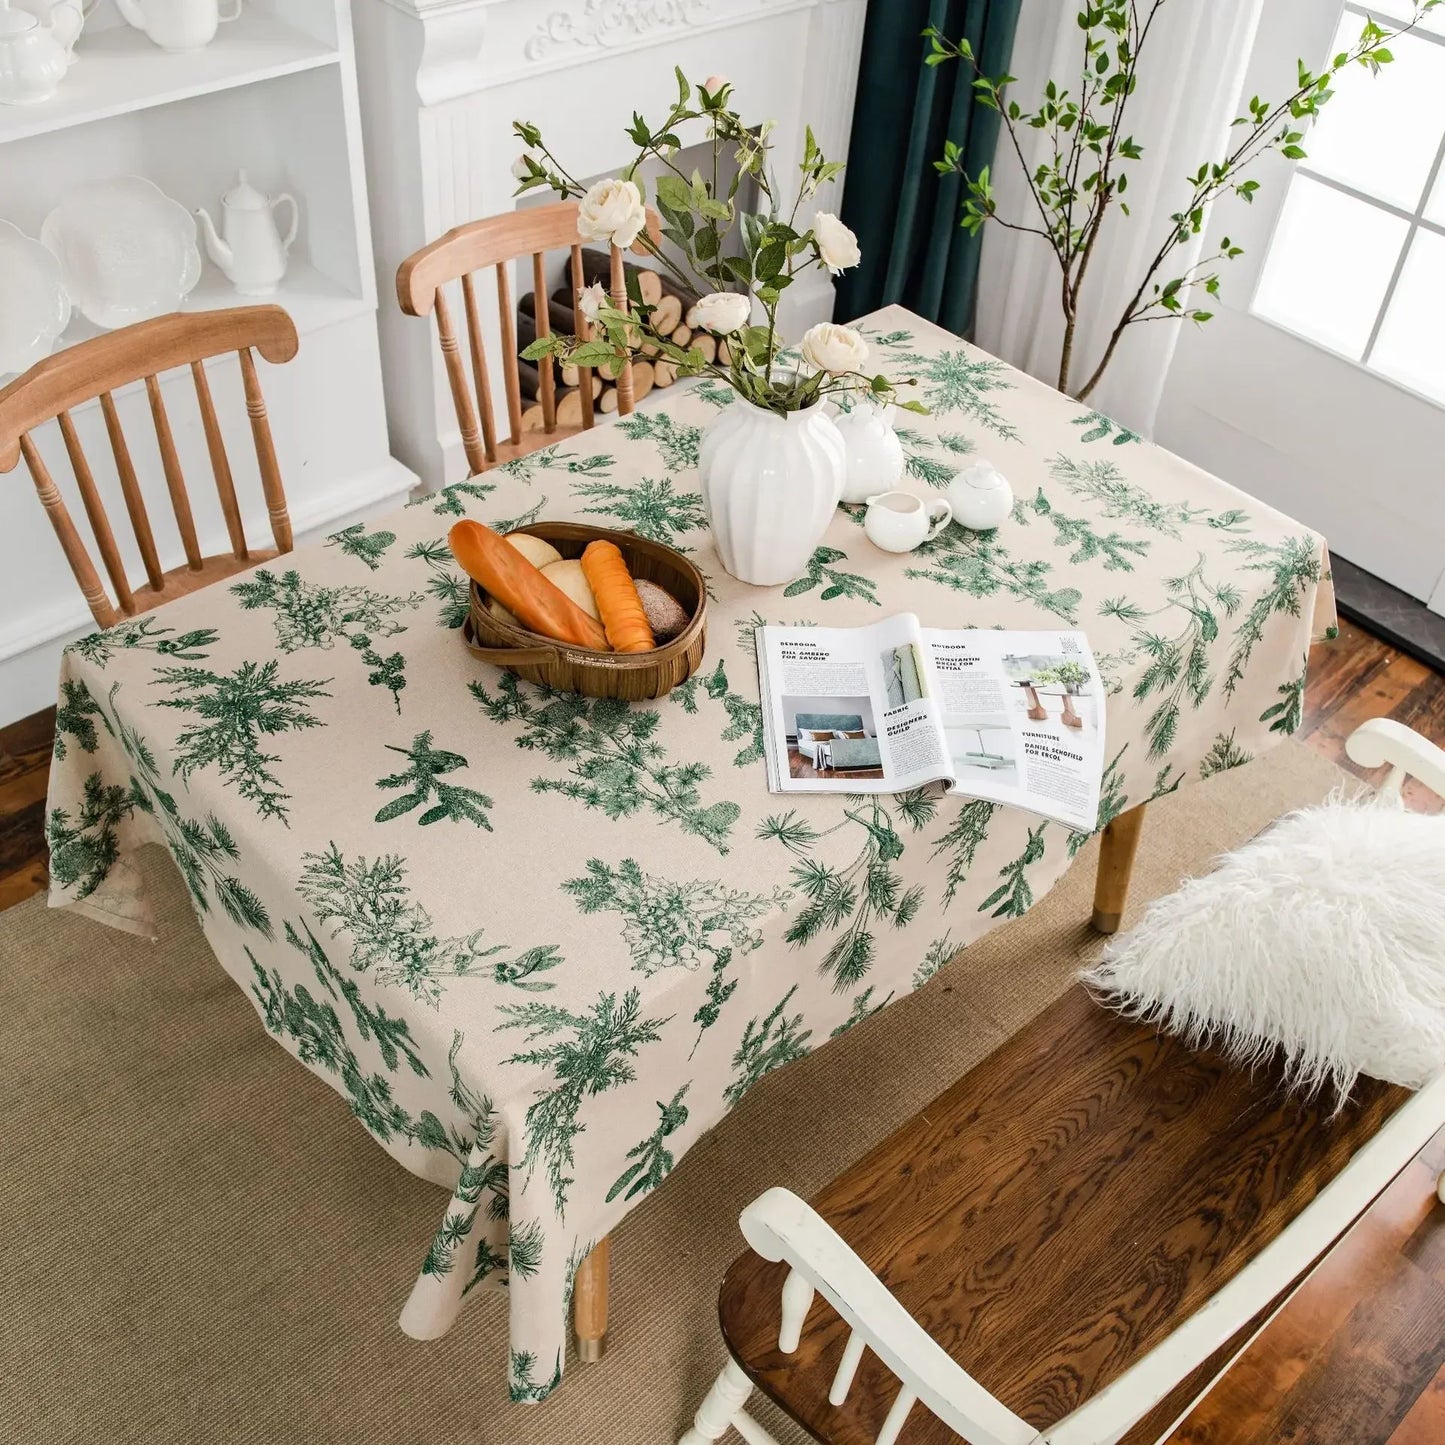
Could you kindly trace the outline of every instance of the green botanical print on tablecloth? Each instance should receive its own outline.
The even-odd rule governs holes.
[[[765,754],[761,704],[730,691],[724,662],[720,659],[710,674],[694,674],[673,690],[669,696],[689,713],[696,714],[698,710],[697,693],[701,687],[713,701],[721,701],[730,719],[729,725],[720,735],[722,740],[730,742],[746,740],[745,745],[734,756],[734,767],[748,767],[761,760]]]
[[[1148,540],[1124,538],[1118,531],[1098,532],[1088,518],[1067,516],[1055,510],[1040,487],[1030,505],[1015,504],[1014,520],[1027,524],[1029,513],[1047,520],[1054,526],[1056,545],[1075,548],[1068,558],[1071,563],[1080,564],[1102,557],[1105,570],[1133,571],[1135,559],[1147,558],[1151,544]]]
[[[514,517],[492,520],[489,524],[498,532],[504,534],[534,524],[544,513],[548,505],[548,498],[544,495],[530,508]]]
[[[228,675],[195,665],[157,669],[152,685],[168,687],[173,695],[159,700],[157,705],[196,714],[200,721],[182,728],[174,742],[174,773],[188,784],[193,773],[212,766],[264,818],[275,818],[289,825],[287,803],[291,797],[269,765],[282,762],[282,754],[262,752],[261,739],[325,725],[306,705],[331,696],[326,688],[331,680],[282,680],[276,659],[260,664],[248,661]]]
[[[218,640],[218,633],[212,628],[195,629],[179,634],[172,628],[160,624],[153,616],[120,621],[104,631],[85,635],[67,646],[66,650],[102,668],[120,651],[143,650],[185,661],[203,660]]]
[[[846,552],[821,544],[813,552],[804,576],[791,582],[784,590],[784,597],[795,597],[822,587],[818,600],[825,601],[840,597],[853,597],[881,606],[876,593],[876,583],[865,575],[840,570],[831,564],[848,560]]]
[[[502,1029],[516,1028],[525,1031],[527,1043],[539,1045],[501,1061],[545,1067],[552,1072],[552,1087],[539,1088],[525,1116],[526,1146],[519,1166],[526,1170],[528,1185],[539,1163],[544,1163],[558,1217],[565,1217],[567,1193],[574,1181],[567,1171],[574,1167],[574,1141],[588,1128],[581,1118],[585,1101],[635,1079],[633,1062],[643,1044],[656,1042],[669,1018],[642,1018],[640,992],[630,989],[619,1007],[615,993],[603,993],[586,1014],[539,1001],[501,1005]]]
[[[74,737],[76,743],[84,752],[94,753],[98,746],[98,737],[93,719],[104,716],[84,680],[64,679],[61,684],[61,697],[56,713],[53,752],[55,760],[64,761],[68,755],[67,733]]]
[[[378,789],[404,789],[403,794],[387,803],[375,814],[375,822],[386,822],[402,816],[429,802],[429,806],[415,821],[424,826],[446,819],[456,822],[470,822],[488,831],[493,831],[486,811],[494,804],[489,796],[466,786],[440,781],[441,776],[467,766],[467,759],[460,754],[432,747],[433,735],[429,729],[415,735],[410,747],[404,748],[386,744],[387,749],[407,757],[408,768],[376,780]]]
[[[73,815],[70,809],[53,806],[45,817],[45,835],[49,853],[49,871],[52,881],[78,899],[88,898],[104,881],[119,857],[119,824],[132,814],[138,803],[129,787],[107,783],[99,771],[88,774],[84,781],[79,812]]]
[[[667,411],[638,412],[630,416],[618,418],[615,424],[617,431],[632,440],[647,439],[656,443],[665,466],[676,472],[698,467],[704,428],[683,423],[679,425]]]
[[[929,580],[977,598],[987,598],[1001,591],[1028,600],[1074,626],[1082,594],[1076,587],[1049,588],[1050,564],[1039,560],[1015,561],[999,539],[998,531],[977,532],[952,524],[933,540],[923,544],[913,553],[928,565],[906,569],[907,578]]]
[[[512,1403],[536,1403],[544,1399],[560,1384],[562,1375],[562,1360],[560,1349],[557,1354],[551,1378],[545,1381],[535,1381],[532,1375],[537,1363],[535,1354],[529,1351],[512,1349],[510,1353],[509,1376],[509,1393]]]
[[[521,722],[525,729],[515,742],[523,749],[545,752],[551,759],[568,763],[571,776],[564,780],[537,777],[530,783],[534,791],[560,793],[617,820],[646,809],[701,838],[726,855],[728,835],[741,810],[735,802],[720,802],[704,807],[699,786],[711,776],[711,769],[701,762],[669,763],[664,747],[656,739],[662,716],[655,708],[632,706],[617,700],[593,699],[544,687],[526,690],[513,673],[499,675],[494,696],[480,680],[468,685],[489,718],[500,724]]]
[[[441,604],[437,624],[448,629],[459,629],[468,617],[470,599],[469,578],[453,568],[454,558],[446,539],[440,538],[429,541],[418,541],[405,552],[406,559],[421,561],[429,571],[425,590]]]
[[[877,795],[849,795],[843,821],[819,832],[794,810],[768,817],[757,827],[757,837],[780,841],[797,859],[791,870],[792,886],[806,901],[784,936],[789,944],[802,948],[828,932],[837,932],[820,966],[820,972],[833,977],[834,992],[845,992],[859,983],[872,966],[878,948],[872,925],[886,920],[896,929],[909,925],[924,899],[921,885],[904,890],[898,861],[905,850],[890,805],[915,833],[933,816],[937,804],[920,788],[885,799]],[[811,856],[821,839],[851,825],[861,831],[861,846],[852,861],[838,868]]]
[[[690,1082],[682,1085],[669,1103],[656,1102],[661,1117],[655,1132],[629,1150],[626,1157],[634,1162],[627,1167],[608,1192],[605,1200],[610,1203],[621,1193],[625,1201],[649,1192],[661,1184],[674,1167],[674,1156],[665,1144],[666,1139],[687,1123],[689,1112],[683,1101],[691,1086]]]
[[[1073,425],[1089,428],[1080,435],[1081,442],[1090,443],[1112,438],[1112,444],[1116,446],[1142,441],[1141,435],[1117,423],[1103,413],[1091,410],[1080,416],[1073,418]]]
[[[444,985],[458,978],[488,976],[499,985],[515,985],[525,991],[546,991],[554,985],[535,976],[563,963],[556,945],[541,945],[515,953],[505,944],[483,945],[483,929],[456,936],[438,935],[427,908],[410,898],[404,859],[392,854],[369,861],[361,855],[348,861],[333,841],[323,853],[305,853],[298,891],[314,910],[318,923],[334,923],[333,938],[346,931],[352,940],[351,966],[358,972],[370,972],[374,983],[405,988],[418,1000],[438,1009]]]
[[[497,490],[497,482],[473,477],[445,486],[433,496],[421,498],[408,505],[417,506],[430,502],[432,512],[437,515],[463,517],[468,511],[468,501],[481,502]]]
[[[919,989],[938,973],[959,951],[958,945],[954,944],[949,933],[931,943],[923,959],[912,978],[912,988]]]
[[[992,917],[1020,917],[1033,905],[1034,895],[1027,877],[1027,868],[1043,858],[1045,850],[1044,835],[1048,823],[1040,823],[1038,827],[1029,830],[1027,842],[1019,855],[998,871],[1004,882],[978,906],[979,913],[993,908]]]
[[[540,1219],[532,1219],[511,1229],[508,1242],[508,1259],[510,1274],[515,1277],[526,1279],[535,1277],[540,1268],[544,1251],[545,1227]]]
[[[1270,545],[1245,539],[1232,542],[1228,550],[1250,557],[1240,570],[1268,573],[1270,585],[1267,590],[1254,600],[1235,634],[1224,682],[1224,694],[1232,695],[1243,676],[1254,647],[1263,637],[1265,628],[1271,618],[1280,613],[1299,618],[1304,600],[1321,579],[1322,563],[1318,546],[1305,535]]]
[[[968,879],[978,847],[987,836],[989,824],[999,805],[981,800],[974,800],[963,804],[950,826],[936,842],[931,857],[935,858],[946,854],[948,859],[943,900],[945,909],[951,904],[957,891]]]
[[[395,620],[395,614],[419,607],[425,599],[419,592],[397,597],[356,585],[330,586],[304,581],[294,569],[278,575],[263,567],[230,588],[245,610],[273,609],[278,645],[288,653],[308,648],[333,649],[339,638],[356,651],[371,670],[367,681],[390,690],[399,713],[401,690],[406,686],[404,656],[400,651],[383,656],[373,645],[373,638],[391,636],[406,630],[406,623]]]
[[[936,489],[945,489],[965,464],[965,459],[975,451],[975,444],[972,438],[957,432],[945,432],[934,435],[922,432],[912,426],[896,426],[894,430],[904,448],[905,473]],[[943,456],[932,455],[935,450],[943,452]]]
[[[1302,669],[1298,676],[1280,685],[1277,690],[1282,700],[1269,706],[1260,714],[1259,721],[1269,723],[1269,731],[1289,735],[1297,731],[1302,723],[1304,691],[1307,677],[1308,658],[1306,653]]]
[[[724,1092],[724,1100],[729,1107],[735,1106],[755,1083],[769,1072],[804,1057],[809,1051],[807,1046],[812,1034],[811,1029],[802,1029],[803,1012],[788,1017],[785,1011],[798,987],[795,983],[766,1016],[749,1020],[733,1059],[734,1078]]]
[[[383,530],[368,534],[364,523],[356,523],[332,535],[326,541],[326,546],[339,546],[343,552],[360,560],[372,571],[377,571],[386,551],[397,540],[394,532]]]
[[[709,378],[701,381],[692,390],[692,396],[704,403],[719,408],[729,405],[736,399],[736,393],[727,383]]]
[[[679,883],[645,873],[634,859],[625,859],[615,868],[597,858],[587,859],[586,874],[563,881],[562,888],[574,897],[581,913],[618,912],[635,969],[648,976],[668,967],[692,971],[714,964],[722,953],[743,955],[762,945],[761,932],[749,925],[784,900],[785,896],[756,894],[730,888],[719,881],[694,879]]]
[[[1003,363],[989,358],[971,356],[963,348],[933,353],[902,353],[893,358],[917,378],[922,388],[924,401],[935,416],[961,413],[986,430],[1005,440],[1019,441],[1019,433],[995,403],[988,399],[989,394],[1013,390],[1014,383],[1008,378],[1009,368]]]
[[[621,484],[599,481],[586,481],[572,484],[572,494],[583,501],[582,511],[612,519],[637,534],[684,552],[693,550],[679,542],[680,536],[704,528],[706,521],[701,495],[695,492],[676,493],[671,479],[654,479],[644,477]]]
[[[1200,763],[1199,772],[1201,779],[1206,779],[1217,774],[1246,764],[1253,760],[1253,755],[1235,742],[1235,729],[1227,734],[1220,732]]]
[[[873,1000],[874,989],[871,985],[853,997],[849,1016],[831,1031],[830,1038],[837,1038],[868,1018],[880,1012],[893,999],[895,990],[890,990],[886,996],[875,1004]]]
[[[1116,463],[1108,460],[1077,461],[1060,454],[1049,461],[1050,475],[1073,494],[1088,498],[1098,504],[1104,518],[1124,519],[1179,541],[1184,526],[1203,525],[1217,531],[1236,533],[1244,529],[1249,514],[1235,507],[1218,513],[1179,502],[1161,503],[1141,487],[1127,480]]]
[[[615,457],[606,453],[578,457],[560,450],[560,443],[534,452],[512,460],[495,469],[498,473],[529,484],[542,472],[555,471],[565,475],[606,476],[616,464]]]
[[[727,978],[727,971],[732,959],[731,948],[724,948],[717,952],[711,965],[711,973],[707,986],[704,1002],[694,1014],[693,1021],[699,1025],[698,1032],[688,1056],[693,1057],[707,1030],[716,1024],[723,1007],[736,991],[738,980]]]

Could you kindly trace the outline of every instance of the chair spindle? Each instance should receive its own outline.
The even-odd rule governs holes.
[[[204,367],[200,361],[192,361],[191,368],[209,456],[218,495],[234,557],[242,561],[249,556],[232,473]]]
[[[591,340],[591,325],[579,307],[580,294],[584,288],[584,268],[581,247],[573,244],[570,254],[570,274],[574,315],[574,325],[578,341]],[[590,429],[594,423],[594,402],[592,392],[594,370],[589,367],[579,368],[579,381],[584,428]]]
[[[610,294],[613,304],[624,311],[628,307],[624,264],[621,250],[613,245],[610,255]],[[634,389],[632,363],[630,357],[617,375],[616,386],[618,401],[618,413],[622,415],[629,414],[634,407]]]
[[[497,262],[496,272],[503,369],[511,440],[515,444],[521,441],[521,403],[515,315],[507,262]],[[544,291],[536,304],[539,312],[545,309],[547,299]]]
[[[164,587],[164,579],[146,507],[112,394],[106,390],[100,394],[100,403],[131,527],[143,560],[148,582],[158,592]]]
[[[790,1353],[797,1349],[806,1316],[813,1302],[815,1294],[814,1287],[803,1274],[795,1269],[791,1269],[784,1281],[781,1294],[781,1318],[778,1347],[781,1352]]]
[[[239,352],[247,412],[250,420],[258,465],[272,533],[278,553],[289,553],[293,546],[292,530],[278,461],[271,433],[265,404],[250,347],[244,347]]]
[[[471,355],[474,391],[481,422],[483,443],[486,460],[493,464],[497,461],[495,420],[490,385],[490,375],[482,334],[472,275],[468,272],[460,276]]]
[[[475,475],[484,469],[489,459],[483,447],[471,398],[468,394],[465,375],[447,301],[443,289],[439,286],[435,293],[435,308],[440,346],[455,410],[458,417],[464,451],[470,472]]]
[[[202,559],[184,478],[159,383],[155,374],[146,375],[145,382],[161,457],[163,471],[173,511],[189,567],[193,570],[200,570]]]
[[[538,339],[551,336],[550,307],[545,270],[545,254],[540,252],[532,255],[535,321]],[[549,355],[539,360],[539,394],[543,415],[544,432],[550,434],[556,431],[556,390],[553,358]]]
[[[828,1393],[829,1403],[839,1407],[844,1403],[851,1388],[865,1349],[865,1339],[855,1330],[850,1330],[843,1354]]]
[[[69,412],[61,410],[57,419],[85,512],[120,609],[127,616],[134,616],[136,609],[118,547],[90,467]]]
[[[94,566],[77,532],[62,498],[29,434],[25,433],[20,438],[21,450],[41,501],[94,619],[99,628],[110,627],[120,620],[120,616],[106,595]]]
[[[875,1441],[875,1445],[895,1445],[910,1411],[917,1400],[917,1395],[905,1386],[900,1390]]]

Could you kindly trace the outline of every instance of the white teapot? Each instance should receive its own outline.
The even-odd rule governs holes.
[[[10,0],[0,0],[0,104],[26,104],[44,101],[54,94],[71,63],[71,48],[83,25],[83,13],[75,4],[65,3],[55,5],[44,20],[27,10],[12,8]]]
[[[237,19],[241,15],[242,0],[235,0],[232,14],[221,13],[221,0],[116,0],[121,15],[132,27],[142,30],[153,43],[166,51],[187,51],[205,47],[215,38],[219,24]]]
[[[1006,478],[986,460],[981,460],[955,475],[948,488],[946,494],[952,506],[954,520],[969,529],[981,531],[994,529],[1002,525],[1011,515],[1014,499],[1012,488]]]
[[[873,495],[896,487],[903,477],[905,463],[902,445],[892,427],[897,408],[891,404],[880,404],[866,395],[855,395],[850,411],[836,415],[833,419],[846,444],[846,472],[841,504],[856,504],[865,502]]]
[[[296,237],[300,212],[293,197],[284,192],[270,199],[250,184],[243,169],[236,183],[222,198],[222,234],[218,233],[207,211],[199,208],[195,214],[200,221],[207,252],[242,296],[266,296],[275,293],[288,268],[289,250]],[[272,212],[283,203],[291,207],[291,221],[284,238],[279,231]]]

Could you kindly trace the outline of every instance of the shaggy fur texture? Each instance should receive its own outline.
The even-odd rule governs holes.
[[[1242,1065],[1261,1064],[1281,1049],[1291,1086],[1312,1094],[1329,1085],[1342,1106],[1360,1073],[1416,1089],[1445,1067],[1445,817],[1411,813],[1392,802],[1336,799],[1287,815],[1255,839],[1222,859],[1213,872],[1152,903],[1138,927],[1112,943],[1084,979],[1108,1005],[1182,1035],[1190,1047],[1218,1047]]]

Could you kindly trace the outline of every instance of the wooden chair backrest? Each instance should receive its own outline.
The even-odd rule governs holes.
[[[38,363],[0,391],[0,472],[11,472],[23,456],[42,502],[97,625],[105,628],[142,610],[130,588],[110,522],[70,413],[78,404],[99,399],[127,513],[151,588],[158,594],[167,590],[143,496],[113,396],[114,390],[143,378],[158,444],[167,490],[189,569],[198,573],[203,564],[185,481],[158,378],[163,371],[190,366],[214,479],[234,558],[243,562],[248,555],[232,474],[203,361],[234,350],[239,355],[246,405],[272,532],[279,553],[292,550],[292,530],[266,410],[254,362],[253,349],[270,363],[289,362],[299,349],[293,319],[276,305],[163,315],[66,348]],[[89,524],[117,600],[113,606],[31,433],[52,419],[58,424]]]
[[[515,313],[508,267],[513,260],[531,254],[538,336],[550,335],[544,258],[549,250],[570,249],[570,278],[574,295],[584,285],[584,262],[577,225],[579,202],[568,200],[472,222],[454,228],[406,259],[397,270],[397,290],[400,307],[408,315],[424,317],[435,311],[440,346],[470,472],[480,472],[497,461],[497,433],[492,403],[489,363],[482,337],[473,273],[491,265],[495,270],[502,368],[511,443],[521,443],[522,405]],[[460,280],[471,361],[473,402],[444,287]],[[545,434],[556,432],[556,379],[552,357],[539,363],[539,395]],[[608,291],[616,305],[626,305],[623,252],[612,246]],[[631,413],[634,402],[631,362],[617,376],[618,413]],[[592,369],[581,369],[580,380],[583,428],[593,426]],[[656,241],[660,236],[660,218],[650,206],[647,210],[647,233]],[[579,337],[587,340],[591,330],[580,311],[576,312]]]

